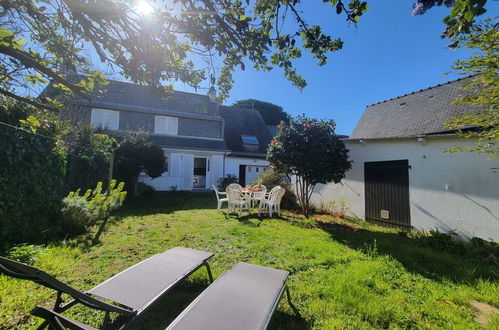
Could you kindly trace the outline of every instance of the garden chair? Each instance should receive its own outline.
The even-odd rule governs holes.
[[[268,197],[260,201],[259,211],[258,212],[258,216],[260,216],[261,212],[267,209],[269,213],[269,216],[272,217],[273,211],[274,208],[276,210],[279,217],[281,216],[281,211],[280,206],[282,198],[284,195],[287,189],[279,187],[279,189],[273,190],[276,188],[274,187]]]
[[[217,200],[217,212],[220,213],[220,210],[223,203],[226,202],[228,203],[228,199],[227,197],[223,198],[220,197],[223,195],[225,195],[226,197],[227,193],[226,192],[222,192],[218,191],[216,187],[213,184],[212,187],[215,192]]]
[[[79,291],[58,280],[52,276],[34,267],[15,261],[0,256],[0,272],[13,277],[32,281],[49,288],[57,291],[57,296],[53,310],[41,307],[37,307],[31,311],[33,315],[41,317],[46,321],[37,329],[44,329],[48,324],[56,329],[94,329],[65,317],[59,314],[79,303],[91,308],[105,312],[103,327],[109,327],[109,313],[117,313],[122,321],[121,329],[127,328],[132,324],[156,301],[165,295],[178,283],[203,266],[206,267],[210,281],[213,282],[211,271],[207,261],[212,257],[212,253],[180,247],[176,247],[155,255],[117,274],[86,292]],[[61,294],[66,294],[72,297],[72,301],[64,302]]]
[[[258,185],[253,186],[253,188],[258,188],[262,189],[261,191],[257,191],[253,192],[253,195],[251,201],[251,205],[252,209],[255,205],[259,205],[260,201],[265,198],[265,197],[267,194],[267,188],[263,185],[260,184]]]
[[[236,183],[233,183],[229,184],[226,188],[226,192],[228,192],[229,190],[236,189],[240,189],[238,190],[242,189],[242,186]]]
[[[205,290],[168,326],[167,330],[191,330],[195,329],[212,330],[257,329],[266,329],[282,295],[286,291],[289,303],[292,307],[288,289],[285,283],[289,273],[286,271],[240,262],[222,275]]]
[[[250,212],[250,208],[249,201],[243,197],[243,193],[242,193],[241,189],[227,189],[228,205],[228,214],[236,212],[239,208],[238,215],[240,217],[242,216],[242,212],[245,206],[248,210],[248,212]]]

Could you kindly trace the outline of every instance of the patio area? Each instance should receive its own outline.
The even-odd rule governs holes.
[[[479,320],[486,318],[486,327],[491,329],[499,327],[499,318],[481,315],[474,305],[476,301],[492,306],[499,306],[499,295],[497,281],[497,265],[488,265],[481,260],[461,257],[451,253],[441,253],[419,245],[416,241],[399,234],[394,230],[369,225],[362,222],[337,220],[322,214],[306,221],[302,216],[284,211],[281,219],[258,218],[256,214],[237,216],[216,213],[217,202],[213,193],[155,193],[127,203],[111,220],[98,245],[92,246],[84,236],[70,242],[55,242],[37,254],[36,265],[75,287],[84,290],[108,278],[112,275],[150,256],[175,246],[182,246],[211,252],[215,254],[210,263],[215,279],[239,261],[243,261],[290,271],[288,282],[293,302],[299,313],[295,313],[286,300],[282,298],[269,329],[394,328],[481,328]],[[27,313],[36,304],[50,305],[54,299],[52,292],[37,285],[0,276],[0,328],[17,326],[34,327],[38,321]],[[208,284],[206,274],[201,271],[195,273],[152,309],[137,328],[164,329]],[[67,313],[73,318],[97,326],[102,319],[102,313],[79,307]]]

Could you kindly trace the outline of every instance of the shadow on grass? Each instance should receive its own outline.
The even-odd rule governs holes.
[[[409,238],[403,234],[372,231],[364,229],[355,228],[347,225],[326,223],[318,223],[318,227],[328,232],[333,239],[354,249],[375,251],[381,254],[388,255],[399,261],[408,271],[417,273],[426,277],[441,281],[444,280],[450,280],[456,282],[473,283],[480,279],[488,279],[494,281],[499,280],[498,266],[494,264],[488,264],[481,257],[468,255],[462,256],[456,253],[442,252],[422,246],[418,240]]]
[[[134,216],[145,216],[160,213],[171,213],[178,210],[214,209],[217,207],[217,203],[215,195],[211,192],[194,192],[181,191],[177,192],[154,192],[135,198],[127,199],[123,207],[115,212],[115,215]]]

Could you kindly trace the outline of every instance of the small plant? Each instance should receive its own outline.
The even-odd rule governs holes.
[[[62,225],[63,229],[70,235],[77,235],[87,232],[90,227],[94,225],[99,221],[102,221],[101,225],[102,229],[109,217],[111,212],[121,206],[126,196],[126,192],[122,191],[124,186],[123,181],[117,185],[116,180],[112,180],[106,192],[102,191],[102,182],[99,182],[94,190],[88,189],[84,195],[80,195],[80,190],[70,192],[67,197],[63,199],[62,217],[63,215]]]
[[[7,257],[14,260],[30,265],[32,265],[36,260],[39,254],[43,252],[44,247],[39,245],[33,245],[21,244],[10,248],[7,252]]]
[[[347,214],[349,207],[350,209],[350,204],[347,198],[342,197],[337,200],[322,201],[316,206],[315,211],[322,214],[328,214],[335,217],[342,218]]]
[[[269,191],[276,186],[280,186],[286,188],[286,191],[282,199],[281,203],[281,207],[285,209],[292,210],[299,208],[299,206],[297,202],[297,198],[295,194],[291,189],[288,181],[285,180],[285,175],[282,173],[273,169],[270,169],[261,174],[256,181],[252,183],[253,185],[260,184],[264,185],[267,189]]]
[[[234,183],[238,183],[239,181],[238,177],[234,176],[236,175],[229,174],[224,178],[222,178],[218,180],[218,189],[221,191],[225,191],[226,187],[230,184]]]

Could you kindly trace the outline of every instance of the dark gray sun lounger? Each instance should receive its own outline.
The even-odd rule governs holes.
[[[195,299],[169,326],[167,330],[192,330],[196,329],[211,330],[246,330],[266,329],[284,291],[289,295],[285,282],[289,273],[284,271],[240,262],[231,269],[222,275]]]
[[[202,266],[206,266],[211,283],[213,279],[207,262],[214,254],[181,247],[176,247],[161,253],[157,254],[119,273],[88,291],[84,293],[72,288],[48,274],[36,268],[14,261],[0,257],[0,272],[14,277],[33,281],[57,291],[57,298],[53,310],[37,307],[32,311],[33,315],[41,317],[47,321],[40,328],[44,328],[48,323],[57,329],[92,329],[58,314],[79,303],[106,312],[104,326],[107,326],[109,319],[109,313],[113,312],[117,313],[124,319],[122,328],[128,327],[154,302],[165,294],[177,284]],[[64,304],[62,297],[63,293],[71,296],[74,300]],[[108,303],[98,298],[109,300],[117,304]]]

